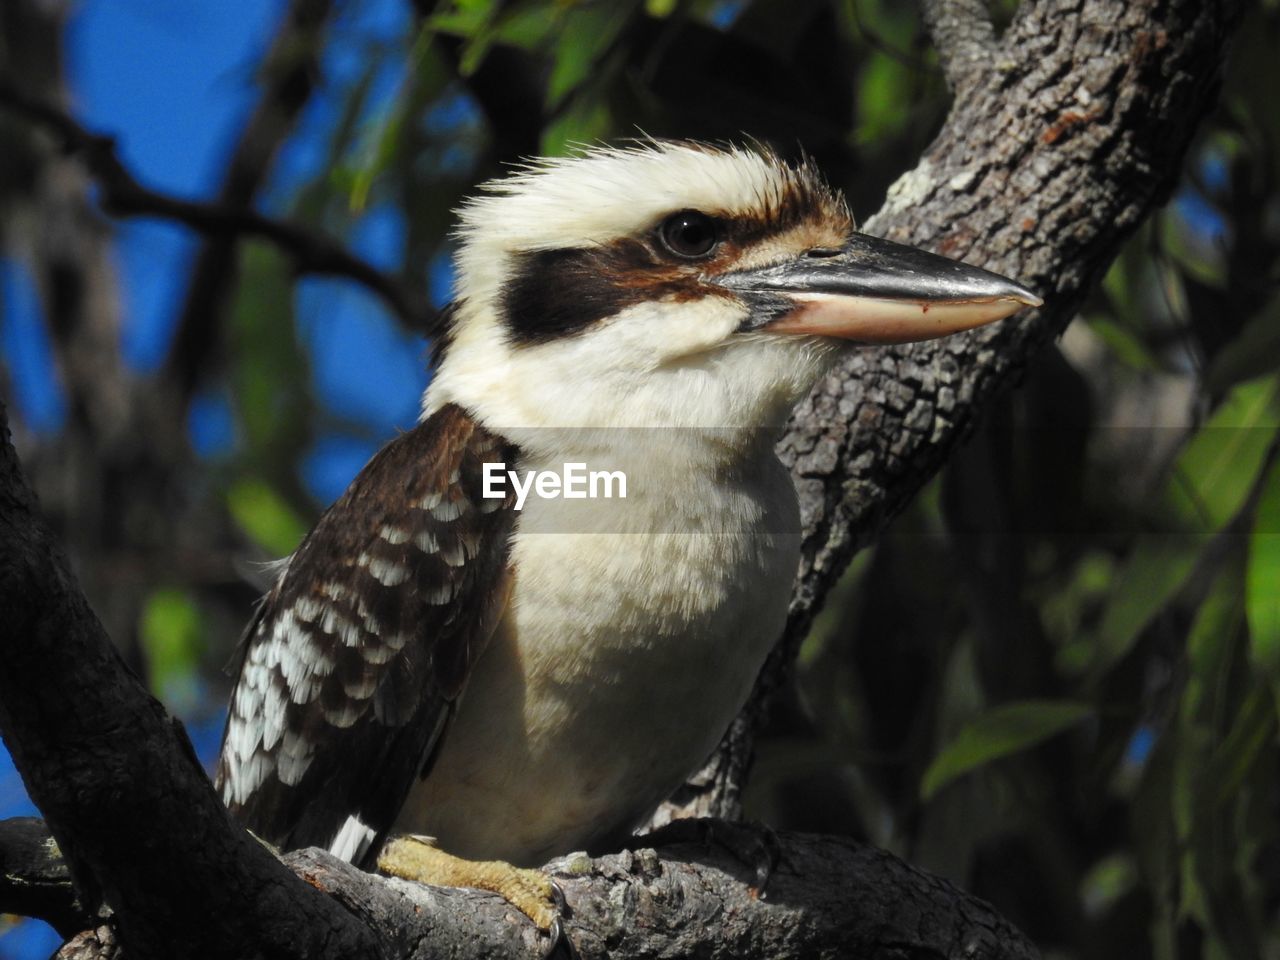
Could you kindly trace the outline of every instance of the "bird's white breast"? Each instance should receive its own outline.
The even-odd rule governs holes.
[[[529,499],[512,544],[514,588],[505,618],[478,664],[431,774],[415,788],[396,828],[436,836],[444,849],[462,856],[534,864],[630,830],[707,758],[742,705],[769,649],[781,630],[800,548],[795,494],[785,470],[768,451],[733,476],[693,474],[681,468],[682,487],[634,481],[626,502],[575,502],[587,508],[574,513],[566,502]]]

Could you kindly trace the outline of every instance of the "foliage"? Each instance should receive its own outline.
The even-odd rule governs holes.
[[[750,788],[750,811],[780,826],[857,833],[988,898],[1056,957],[1256,958],[1280,953],[1277,732],[1280,691],[1280,192],[1280,105],[1272,94],[1280,19],[1275,3],[1257,3],[1242,34],[1220,110],[1201,138],[1173,200],[1132,242],[1071,329],[882,541],[853,565],[803,649],[797,694],[777,710]],[[304,121],[290,145],[311,162],[279,162],[261,197],[271,211],[331,232],[443,302],[451,209],[473,184],[523,155],[563,152],[574,144],[638,134],[724,140],[747,133],[792,154],[804,145],[864,218],[925,147],[948,107],[941,76],[912,6],[879,0],[441,0],[352,50],[346,25],[373,1],[349,0],[326,38],[323,122]],[[226,659],[253,592],[228,573],[234,562],[288,553],[339,483],[308,480],[321,451],[341,449],[341,479],[397,427],[411,423],[422,382],[371,375],[329,325],[333,288],[299,292],[285,262],[267,246],[243,247],[216,357],[211,355],[192,408],[195,469],[182,474],[189,513],[220,518],[199,548],[222,562],[218,574],[174,562],[136,605],[141,662],[157,692],[174,700],[226,687],[213,668]],[[369,306],[354,337],[422,367],[422,346]],[[212,405],[229,424],[216,442],[202,442],[202,404]],[[197,747],[216,749],[217,723]]]

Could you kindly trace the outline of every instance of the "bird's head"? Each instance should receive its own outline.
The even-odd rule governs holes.
[[[459,211],[456,300],[442,360],[425,401],[428,409],[457,401],[493,427],[778,427],[827,367],[841,345],[893,343],[933,338],[1004,317],[1039,298],[1003,277],[932,254],[858,234],[843,198],[829,187],[811,164],[789,165],[767,150],[652,142],[621,149],[598,149],[571,158],[536,162],[510,177],[491,182]]]

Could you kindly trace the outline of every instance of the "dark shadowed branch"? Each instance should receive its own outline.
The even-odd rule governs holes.
[[[0,82],[0,108],[10,110],[58,138],[66,151],[81,156],[99,185],[103,210],[118,217],[149,216],[173,220],[208,236],[254,236],[270,241],[291,257],[298,273],[340,276],[352,279],[379,295],[409,329],[428,330],[433,313],[422,293],[381,270],[311,227],[304,227],[268,217],[247,206],[195,201],[175,197],[142,185],[119,159],[113,138],[90,132],[61,110],[27,96],[6,83]]]
[[[226,168],[216,202],[225,209],[250,209],[280,147],[289,138],[299,117],[311,97],[319,77],[325,27],[332,12],[332,0],[292,0],[259,72],[262,88],[253,110],[242,128]],[[221,355],[222,319],[234,283],[239,246],[236,233],[209,234],[192,268],[173,343],[163,370],[183,409],[201,381],[208,381]],[[408,308],[408,290],[398,292],[406,302],[396,310]],[[416,318],[401,316],[409,324]]]
[[[66,938],[91,925],[91,916],[81,905],[75,891],[67,864],[43,821],[36,818],[23,817],[0,821],[0,912],[39,918],[46,921]]]
[[[113,911],[132,958],[257,956],[324,957],[380,956],[379,943],[370,931],[294,875],[231,820],[196,758],[184,731],[128,670],[76,584],[63,551],[40,516],[8,436],[7,418],[0,404],[0,576],[0,606],[5,612],[1,646],[5,667],[0,673],[0,734],[67,860],[82,902],[92,909],[101,901]]]
[[[867,960],[896,960],[904,955],[992,960],[1035,960],[1036,948],[985,903],[883,851],[840,838],[785,833],[771,836],[780,858],[762,898],[753,884],[754,872],[730,850],[749,847],[760,835],[757,828],[715,821],[684,821],[649,838],[654,846],[593,858],[578,853],[548,864],[568,903],[566,931],[581,958],[676,956],[696,958],[764,958],[857,957]],[[416,960],[447,956],[458,958],[528,958],[547,946],[544,940],[498,896],[473,890],[429,888],[364,873],[322,851],[313,849],[287,855],[284,862],[311,886],[331,894],[341,909],[362,920],[387,943],[388,956]],[[62,949],[60,959],[101,960],[115,956],[120,941],[113,926],[78,917],[86,931]],[[0,822],[0,850],[8,825]],[[64,916],[67,890],[61,889]]]

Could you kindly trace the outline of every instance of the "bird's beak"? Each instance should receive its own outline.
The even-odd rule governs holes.
[[[832,337],[867,344],[889,344],[932,339],[979,326],[1008,316],[1025,306],[1039,306],[1043,301],[1032,292],[1003,276],[913,247],[854,233],[840,249],[812,250],[792,260],[760,268],[721,275],[717,282],[745,298],[754,308],[742,331]]]

